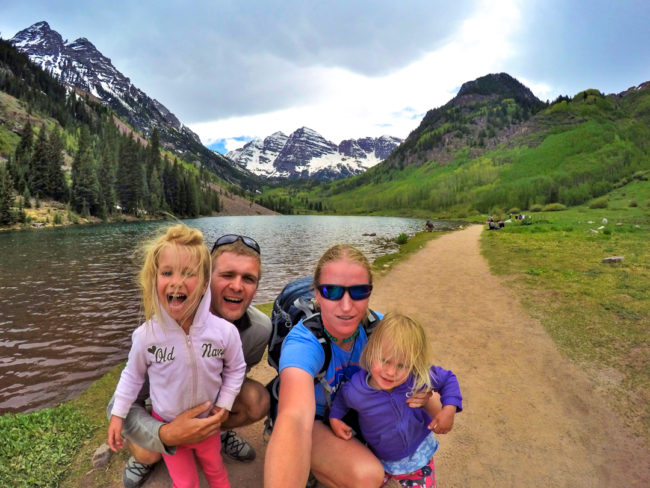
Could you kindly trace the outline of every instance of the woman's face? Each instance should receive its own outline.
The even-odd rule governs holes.
[[[317,290],[315,295],[320,307],[323,323],[329,333],[338,339],[345,339],[353,334],[366,314],[370,297],[360,300],[352,300],[347,290],[340,300],[328,300]],[[369,284],[369,276],[367,271],[361,264],[344,259],[327,263],[322,269],[318,284],[350,286],[364,284]]]

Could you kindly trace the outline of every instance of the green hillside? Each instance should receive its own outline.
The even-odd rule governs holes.
[[[549,106],[527,96],[525,87],[507,90],[499,83],[501,75],[491,75],[463,91],[446,105],[427,114],[420,125],[387,160],[361,175],[329,184],[303,184],[270,189],[264,194],[267,201],[273,199],[296,211],[313,211],[322,208],[328,213],[349,214],[388,214],[451,217],[539,210],[550,204],[574,206],[602,196],[634,179],[645,179],[650,166],[650,84],[630,91],[621,96],[606,96],[595,90],[585,90],[572,98],[562,97]]]

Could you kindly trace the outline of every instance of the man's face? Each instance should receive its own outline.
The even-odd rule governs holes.
[[[213,264],[210,289],[212,297],[211,306],[212,313],[231,322],[238,320],[242,317],[254,298],[258,287],[260,266],[258,260],[251,256],[226,251],[219,255]]]

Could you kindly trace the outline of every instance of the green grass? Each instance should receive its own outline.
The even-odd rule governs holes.
[[[59,482],[66,472],[80,444],[88,438],[93,430],[91,424],[81,411],[69,405],[46,409],[30,414],[6,414],[0,418],[0,430],[3,434],[0,446],[0,482],[2,486],[25,487],[46,487],[59,486]]]
[[[114,474],[101,470],[88,474],[93,451],[105,441],[107,424],[105,409],[123,365],[119,365],[102,378],[96,382],[78,397],[59,406],[25,414],[5,414],[0,417],[0,431],[2,435],[0,446],[0,486],[10,486],[15,488],[30,487],[45,487],[49,488],[64,487],[93,486],[106,486],[105,478]]]
[[[650,186],[646,181],[638,181],[618,190],[608,196],[608,208],[590,209],[588,204],[565,211],[533,214],[532,225],[524,226],[513,224],[499,231],[483,233],[481,245],[493,272],[513,278],[508,281],[534,316],[538,318],[564,355],[586,368],[596,386],[609,391],[614,411],[619,406],[624,411],[629,424],[646,434],[650,431],[650,301],[648,293],[650,287]],[[622,264],[605,264],[602,259],[613,255],[625,257]],[[629,206],[629,200],[639,201],[638,206]]]
[[[429,241],[450,232],[451,231],[444,231],[442,232],[421,232],[408,239],[406,243],[400,245],[398,250],[394,253],[378,257],[372,264],[373,273],[381,275],[387,271],[392,267],[405,259],[410,255],[418,251]]]

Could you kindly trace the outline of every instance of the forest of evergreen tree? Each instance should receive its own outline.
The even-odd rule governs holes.
[[[104,219],[121,214],[128,214],[140,217],[170,213],[178,217],[195,217],[220,211],[220,203],[213,176],[204,171],[186,167],[182,162],[161,152],[158,129],[154,129],[146,147],[134,139],[133,134],[122,133],[115,124],[112,112],[106,107],[64,87],[29,61],[26,56],[18,52],[6,41],[0,39],[0,89],[26,103],[28,116],[20,132],[20,139],[13,154],[9,156],[6,165],[0,164],[0,226],[25,221],[24,207],[45,199],[51,199],[68,204],[70,209],[84,216],[94,216]],[[72,160],[70,172],[64,172],[66,153]],[[35,128],[31,121],[39,118],[45,121]]]

